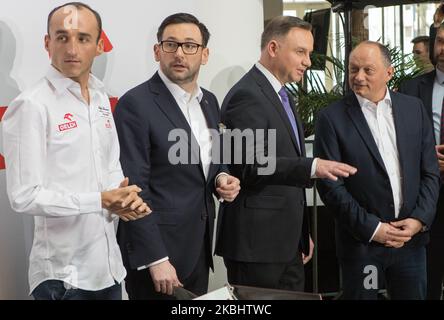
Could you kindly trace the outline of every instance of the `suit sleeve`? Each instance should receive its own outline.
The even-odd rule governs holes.
[[[140,101],[136,101],[132,96],[126,95],[121,99],[116,107],[115,117],[115,121],[120,143],[121,154],[120,158],[124,174],[130,179],[130,184],[134,184],[140,187],[143,191],[139,194],[143,199],[152,209],[150,189],[149,185],[151,168],[150,155],[151,146],[150,144],[149,123],[142,107],[144,106]],[[125,235],[126,243],[120,244],[131,246],[128,250],[130,268],[135,269],[152,263],[168,256],[168,253],[162,239],[160,231],[157,224],[155,210],[153,210],[153,213],[148,216],[138,220],[129,222],[120,221],[120,227]]]
[[[436,154],[432,127],[429,120],[422,102],[419,101],[421,109],[422,130],[421,169],[421,176],[419,194],[416,205],[411,214],[410,217],[418,219],[429,228],[431,227],[436,213],[436,204],[439,196],[440,180],[438,161]]]
[[[335,181],[324,179],[319,179],[317,187],[322,200],[334,213],[339,223],[344,227],[356,238],[363,242],[368,242],[372,237],[380,221],[377,216],[366,211],[354,198],[348,191],[342,178]],[[316,129],[314,149],[314,154],[323,159],[337,161],[341,161],[341,152],[336,133],[327,115],[321,111],[316,122]]]
[[[223,163],[222,159],[220,159],[223,154],[222,135],[217,133],[217,136],[213,136],[213,139],[218,139],[218,144],[213,144],[213,147],[217,146],[219,149],[218,153],[215,154],[220,157],[217,159],[213,159],[213,161],[216,160],[220,163],[217,171],[215,175],[213,183],[210,185],[212,194],[213,193],[216,197],[220,197],[216,190],[217,179],[221,173],[231,174],[227,165]],[[218,126],[221,120],[220,113],[220,107],[217,99],[215,95],[208,91],[204,91],[208,94],[212,101],[211,105],[214,109],[214,113],[216,117],[216,122]],[[219,127],[213,128],[219,132]]]
[[[275,132],[268,132],[269,125],[263,105],[258,96],[246,90],[239,90],[226,101],[226,105],[223,113],[223,121],[231,131],[231,155],[233,172],[240,177],[242,184],[251,186],[270,185],[274,184],[279,185],[286,185],[304,188],[312,186],[311,173],[312,158],[298,157],[276,157],[276,139]],[[245,135],[242,143],[235,143],[236,128]],[[237,158],[242,154],[242,159]]]

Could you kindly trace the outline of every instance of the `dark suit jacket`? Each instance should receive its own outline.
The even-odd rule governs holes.
[[[253,67],[230,91],[224,101],[222,109],[222,120],[228,129],[276,130],[276,139],[269,138],[266,133],[263,146],[259,143],[256,147],[267,150],[273,142],[276,146],[276,169],[272,175],[260,175],[258,170],[267,165],[261,165],[262,161],[247,151],[247,143],[251,148],[251,143],[244,142],[242,150],[233,148],[233,155],[242,152],[242,163],[229,166],[230,172],[241,180],[241,192],[233,203],[224,205],[223,212],[218,224],[218,236],[216,254],[233,260],[245,262],[276,263],[288,262],[299,254],[301,239],[304,252],[308,252],[308,222],[304,216],[305,206],[304,187],[313,186],[310,176],[313,159],[305,158],[304,138],[301,121],[298,120],[299,138],[302,143],[302,151],[298,148],[295,136],[280,99],[267,79],[257,68]]]
[[[422,100],[423,103],[429,116],[430,124],[433,130],[433,109],[432,104],[433,94],[433,90],[436,74],[436,70],[407,81],[401,85],[399,91],[408,95],[415,96]],[[444,237],[444,216],[443,212],[444,196],[443,198],[444,191],[442,183],[441,184],[440,195],[436,214],[430,233],[432,237],[436,236],[440,237]],[[439,140],[438,142],[434,142],[439,145]]]
[[[431,71],[431,72],[421,75],[415,78],[402,83],[398,91],[401,93],[419,98],[423,103],[426,109],[431,124],[433,129],[433,112],[432,105],[433,91],[434,83],[436,75],[436,71]]]
[[[370,250],[384,250],[383,246],[373,242],[369,242],[379,222],[387,222],[404,219],[409,217],[418,219],[429,228],[434,217],[439,187],[439,176],[432,129],[422,103],[419,99],[401,94],[391,92],[393,114],[396,131],[396,140],[401,170],[403,202],[398,219],[395,218],[393,196],[388,174],[356,96],[352,94],[322,110],[319,114],[316,125],[315,155],[323,158],[347,163],[359,169],[356,174],[346,179],[340,179],[336,182],[320,180],[318,186],[322,200],[335,215],[337,248],[339,258],[367,255]],[[415,247],[425,245],[428,240],[428,231],[416,235],[405,246]]]
[[[207,181],[204,175],[197,150],[188,150],[186,155],[189,160],[192,156],[200,162],[196,164],[171,164],[168,157],[170,149],[178,140],[169,141],[169,133],[178,127],[186,132],[186,136],[194,139],[186,119],[170,92],[157,73],[150,80],[129,91],[120,100],[115,111],[115,120],[121,147],[121,162],[124,173],[130,180],[130,184],[135,184],[142,188],[141,196],[153,210],[152,214],[140,220],[128,223],[120,222],[118,236],[125,266],[133,270],[168,256],[180,279],[188,277],[193,270],[201,252],[206,228],[208,223],[209,236],[205,240],[210,254],[215,215],[215,205],[212,195],[214,191],[214,179],[221,169],[219,165],[211,164]],[[219,121],[219,107],[215,96],[203,89],[202,109],[209,127],[217,129]],[[189,146],[192,140],[187,138]],[[198,145],[196,140],[193,145]]]

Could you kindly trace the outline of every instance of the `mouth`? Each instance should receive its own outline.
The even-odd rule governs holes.
[[[189,69],[186,67],[188,66],[186,66],[182,64],[173,64],[172,67],[173,69],[181,71]]]
[[[71,59],[63,61],[68,64],[80,64],[80,61],[78,60],[74,60]]]
[[[296,70],[299,75],[303,76],[305,72],[305,69],[298,69]]]

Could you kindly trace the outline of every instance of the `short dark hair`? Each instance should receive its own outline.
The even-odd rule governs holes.
[[[411,40],[411,43],[415,44],[420,43],[424,43],[428,51],[428,49],[430,38],[429,36],[418,36]]]
[[[267,25],[262,35],[261,42],[261,49],[263,50],[272,39],[286,36],[292,28],[300,28],[308,31],[312,31],[312,25],[309,23],[297,17],[289,16],[279,16],[272,19]]]
[[[99,34],[97,39],[97,43],[99,41],[102,33],[102,20],[100,14],[88,5],[84,3],[80,2],[69,2],[55,8],[49,13],[47,21],[47,32],[49,36],[50,28],[50,24],[52,17],[56,11],[57,11],[62,8],[69,6],[73,6],[77,9],[86,9],[92,12],[94,15],[97,21],[98,28]]]
[[[358,46],[362,44],[372,45],[376,46],[380,50],[383,61],[386,66],[388,66],[392,65],[391,53],[387,46],[375,41],[366,40],[358,44]],[[352,50],[353,51],[349,54],[353,53],[354,50],[357,46]]]
[[[159,27],[157,35],[157,39],[160,43],[162,41],[163,33],[167,26],[175,24],[188,23],[195,24],[199,29],[201,33],[202,37],[202,46],[205,47],[207,46],[210,38],[210,34],[206,26],[202,23],[194,16],[190,14],[186,13],[177,13],[167,17],[161,24]]]

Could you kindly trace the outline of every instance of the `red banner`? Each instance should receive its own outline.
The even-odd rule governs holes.
[[[104,31],[102,31],[101,38],[104,42],[104,52],[107,53],[113,50],[113,46],[109,39]]]
[[[4,170],[5,168],[5,160],[3,156],[3,155],[0,154],[0,170]],[[2,120],[3,116],[7,109],[7,107],[5,106],[1,106],[0,109],[0,121]]]

